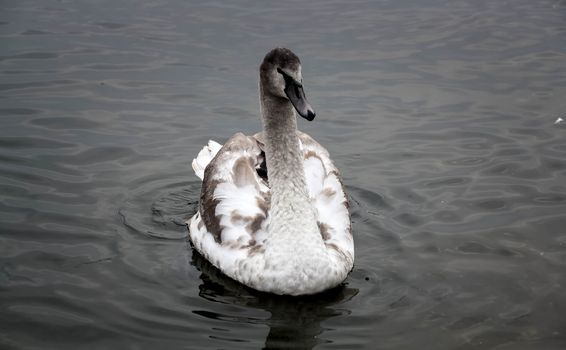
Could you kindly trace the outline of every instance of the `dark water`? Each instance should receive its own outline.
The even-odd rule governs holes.
[[[566,349],[566,122],[554,124],[558,117],[566,118],[566,0],[361,1],[205,2],[169,1],[4,1],[0,4],[0,348],[7,349],[165,349],[336,348],[395,349]],[[265,52],[277,45],[290,46],[302,59],[307,93],[319,116],[312,124],[300,120],[300,127],[327,147],[341,170],[350,195],[356,244],[356,266],[342,288],[310,298],[279,298],[250,291],[221,276],[191,251],[183,222],[195,212],[200,185],[189,163],[208,138],[223,141],[237,131],[258,132],[257,68]]]

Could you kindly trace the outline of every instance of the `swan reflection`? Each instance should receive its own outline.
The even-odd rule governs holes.
[[[251,325],[265,325],[270,328],[265,340],[264,348],[302,348],[309,349],[319,344],[332,342],[324,337],[324,332],[330,329],[322,326],[323,321],[336,317],[349,315],[350,311],[345,304],[357,294],[359,290],[342,285],[328,291],[314,295],[298,297],[281,296],[255,291],[227,277],[197,253],[192,254],[192,263],[201,273],[200,277],[202,282],[199,286],[199,296],[209,301],[227,305],[242,306],[249,310],[258,310],[259,314],[248,313],[236,316],[232,312],[224,314],[218,311],[202,310],[193,310],[195,314],[212,319],[238,323],[240,329],[245,322]],[[223,340],[238,342],[248,341],[231,334],[232,338]],[[268,316],[262,316],[261,310],[267,312]]]

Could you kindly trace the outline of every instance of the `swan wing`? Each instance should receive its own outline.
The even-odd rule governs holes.
[[[270,194],[266,181],[259,175],[258,171],[264,163],[264,155],[255,138],[238,133],[229,139],[221,148],[210,143],[203,148],[192,164],[198,177],[200,169],[204,166],[202,175],[203,182],[200,200],[199,210],[188,223],[190,239],[199,253],[232,278],[238,279],[237,275],[240,271],[238,264],[254,254],[262,251]]]
[[[353,264],[354,254],[354,249],[348,201],[340,174],[330,158],[327,150],[306,133],[298,132],[302,150],[304,155],[304,171],[310,198],[316,211],[319,229],[322,237],[328,249],[332,251],[338,258],[345,259],[348,263]]]

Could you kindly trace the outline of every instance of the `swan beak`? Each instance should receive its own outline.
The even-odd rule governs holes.
[[[281,69],[282,68],[277,68],[277,72],[281,74],[284,78],[285,82],[285,86],[284,91],[290,101],[296,110],[299,115],[309,121],[311,121],[315,118],[316,114],[313,109],[310,105],[307,100],[303,89],[303,85]]]
[[[309,121],[311,121],[315,118],[316,114],[313,109],[308,102],[305,95],[302,84],[297,81],[279,68],[276,70],[281,74],[282,74],[285,80],[285,87],[284,91],[290,101],[296,110],[299,115]]]
[[[288,79],[284,91],[296,110],[299,115],[309,121],[312,121],[316,115],[313,109],[306,98],[302,84],[299,83],[292,79]]]

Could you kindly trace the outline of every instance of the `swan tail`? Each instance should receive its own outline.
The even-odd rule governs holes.
[[[216,155],[222,146],[218,143],[212,140],[209,140],[208,144],[204,146],[198,154],[196,158],[192,162],[192,167],[196,175],[203,181],[204,176],[204,172],[207,166],[210,162]]]

